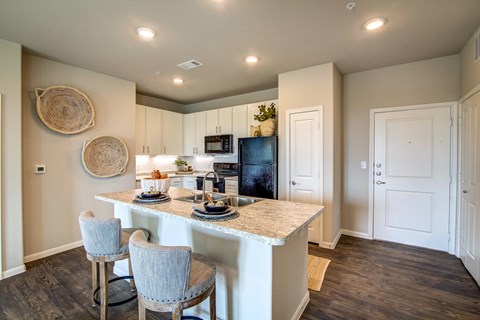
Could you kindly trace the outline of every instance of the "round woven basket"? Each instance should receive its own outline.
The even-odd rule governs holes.
[[[94,109],[88,97],[83,93],[77,89],[64,86],[52,86],[45,89],[37,88],[35,90],[37,98],[36,105],[37,112],[42,122],[50,129],[57,132],[70,135],[82,132],[94,126]]]
[[[85,168],[92,176],[104,178],[110,177],[122,174],[124,173],[128,162],[128,157],[129,157],[127,148],[124,142],[119,138],[111,136],[101,136],[93,139],[85,141],[82,152],[82,161]]]

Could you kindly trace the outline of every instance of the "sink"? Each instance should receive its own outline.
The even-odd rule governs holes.
[[[198,194],[196,195],[192,195],[183,197],[175,198],[174,200],[193,203],[202,203],[202,194]],[[229,196],[225,194],[221,194],[211,193],[212,197],[213,197],[214,201],[227,199],[226,198]]]
[[[262,199],[254,198],[243,196],[229,196],[226,200],[222,200],[228,202],[230,206],[239,207],[240,207],[258,202],[264,200]]]
[[[263,199],[247,197],[245,196],[230,196],[223,194],[212,193],[211,195],[215,201],[220,200],[227,202],[230,206],[239,207],[252,204],[263,200]],[[175,200],[192,203],[202,203],[202,194],[192,195],[183,197],[175,198]]]

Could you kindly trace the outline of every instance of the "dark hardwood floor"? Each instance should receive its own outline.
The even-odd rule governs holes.
[[[312,244],[309,245],[309,253],[331,259],[322,288],[320,292],[311,291],[311,300],[301,318],[305,320],[318,319],[480,319],[480,289],[464,268],[459,259],[446,253],[378,241],[372,241],[342,236],[335,250],[322,249]],[[90,282],[91,266],[82,247],[29,263],[25,273],[0,281],[0,319],[99,319],[99,308],[90,307]],[[109,319],[137,319],[136,300],[127,304],[109,309]],[[120,281],[112,284],[110,300],[122,299],[129,291],[128,282]],[[169,314],[148,312],[147,319],[170,319]],[[121,292],[117,297],[113,292]]]

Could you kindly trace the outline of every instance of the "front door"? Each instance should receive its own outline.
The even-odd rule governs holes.
[[[478,186],[480,182],[480,92],[477,93],[464,102],[461,107],[461,134],[460,155],[461,159],[460,170],[460,229],[459,254],[465,266],[479,284],[480,282],[480,211],[477,206],[480,205],[480,189]]]
[[[450,159],[450,129],[451,125],[450,106],[375,113],[374,125],[374,201],[373,205],[374,219],[374,238],[384,240],[434,249],[448,251],[449,237]]]
[[[296,110],[288,113],[288,140],[287,145],[289,187],[288,188],[288,199],[295,202],[315,204],[323,204],[323,199],[321,191],[322,184],[321,183],[323,179],[321,175],[322,162],[321,115],[321,109],[318,108],[313,110]],[[311,242],[320,243],[321,239],[320,221],[317,219],[309,226],[308,239]]]

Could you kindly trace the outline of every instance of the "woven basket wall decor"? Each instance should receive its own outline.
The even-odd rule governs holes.
[[[125,172],[129,156],[127,148],[124,142],[119,138],[112,136],[100,136],[90,140],[85,141],[82,152],[82,162],[85,168],[92,176],[104,178],[111,177],[122,174]]]
[[[82,92],[74,88],[63,86],[52,86],[45,89],[35,88],[36,98],[36,106],[37,112],[42,122],[50,129],[57,132],[69,135],[79,133],[86,130],[94,125],[94,109],[88,97]]]

